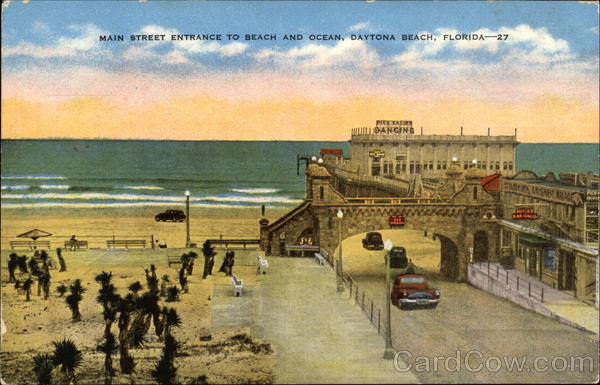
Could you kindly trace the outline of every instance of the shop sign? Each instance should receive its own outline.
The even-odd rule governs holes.
[[[369,156],[375,158],[381,158],[385,156],[385,153],[383,151],[379,150],[374,150],[369,152]]]
[[[535,212],[533,208],[516,208],[512,215],[513,220],[514,219],[538,219],[539,215]]]
[[[390,226],[401,226],[405,225],[404,216],[402,215],[391,215],[389,218],[389,222]]]

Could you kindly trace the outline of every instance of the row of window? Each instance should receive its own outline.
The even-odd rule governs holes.
[[[404,161],[399,162],[394,164],[392,161],[385,161],[380,163],[376,162],[373,162],[373,175],[385,174],[416,173],[420,173],[426,170],[446,170],[448,165],[446,161],[437,161],[437,165],[432,161],[421,163],[412,161],[408,164]],[[485,161],[477,163],[477,168],[488,170],[494,170],[499,171],[501,165],[499,161],[490,161],[489,166]],[[502,163],[503,170],[513,170],[513,161],[506,161]],[[471,167],[471,162],[464,161],[463,166],[465,170]]]

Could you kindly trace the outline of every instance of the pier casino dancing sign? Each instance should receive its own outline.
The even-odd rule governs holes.
[[[377,120],[374,129],[374,134],[414,134],[414,129],[412,125],[412,121],[405,121],[383,120]]]

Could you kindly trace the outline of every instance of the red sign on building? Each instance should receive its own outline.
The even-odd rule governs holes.
[[[389,224],[392,226],[402,226],[405,224],[404,217],[403,215],[391,215],[389,218]]]
[[[343,156],[343,150],[341,149],[333,149],[324,148],[320,149],[320,155],[326,155]]]
[[[516,208],[512,215],[513,220],[514,219],[538,219],[539,215],[535,212],[533,208]]]

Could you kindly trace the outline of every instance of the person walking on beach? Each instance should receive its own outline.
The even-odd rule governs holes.
[[[214,251],[214,247],[211,247],[209,240],[206,240],[203,245],[203,249],[202,250],[204,257],[204,262],[203,279],[207,279],[205,278],[212,273],[211,259],[212,259],[212,263],[214,263],[214,257],[216,254]]]
[[[187,276],[187,267],[185,263],[183,263],[179,271],[179,280],[181,287],[181,288],[184,293],[189,293],[188,281]]]
[[[18,265],[18,255],[15,253],[11,253],[9,256],[8,266],[9,274],[9,283],[13,283],[16,282],[15,270],[17,269]]]
[[[227,263],[225,267],[225,272],[227,276],[232,276],[232,270],[234,263],[235,253],[232,251],[231,250],[229,258],[227,258]]]
[[[66,262],[63,256],[62,257],[62,252],[61,248],[57,248],[56,251],[60,266],[60,272],[64,272],[67,271],[67,267]]]
[[[221,266],[219,270],[219,272],[223,272],[226,273],[226,268],[227,262],[230,256],[230,251],[226,251],[224,259]]]

